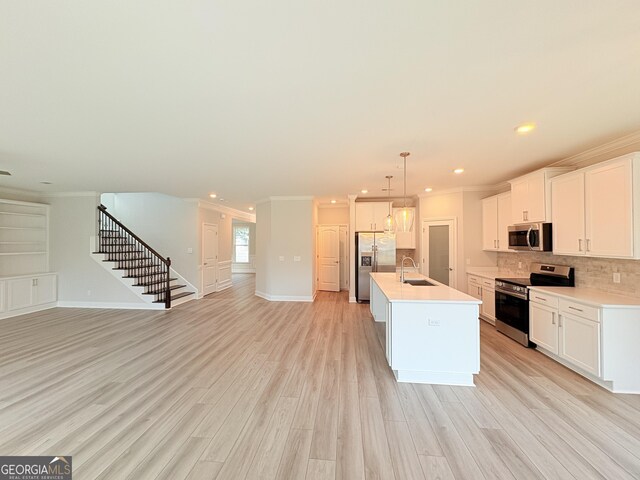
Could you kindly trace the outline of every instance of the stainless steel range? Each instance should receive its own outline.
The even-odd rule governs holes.
[[[529,339],[529,286],[560,286],[571,287],[575,285],[574,271],[572,267],[556,265],[533,263],[531,267],[531,272],[529,278],[497,278],[495,284],[496,330],[510,337],[525,346],[535,346]]]

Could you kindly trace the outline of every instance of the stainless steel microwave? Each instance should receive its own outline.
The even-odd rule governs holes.
[[[509,226],[508,229],[509,249],[518,250],[547,251],[552,251],[552,223],[532,223],[530,224],[525,224]]]

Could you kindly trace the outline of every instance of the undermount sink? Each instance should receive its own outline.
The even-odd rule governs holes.
[[[415,286],[435,286],[435,284],[423,279],[407,279],[409,280],[404,280],[404,283],[409,284]]]

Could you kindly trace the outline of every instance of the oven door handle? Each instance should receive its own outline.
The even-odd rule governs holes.
[[[525,295],[517,293],[510,291],[501,290],[500,288],[495,288],[495,292],[501,293],[502,294],[506,296],[514,297],[523,300],[528,301],[528,297]]]
[[[530,240],[530,236],[533,229],[533,226],[530,226],[527,232],[526,237],[527,244],[530,250],[534,250],[534,248],[533,248]]]

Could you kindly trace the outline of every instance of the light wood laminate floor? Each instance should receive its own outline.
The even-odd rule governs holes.
[[[170,312],[56,309],[1,321],[0,339],[0,455],[73,455],[74,479],[335,479],[623,479],[640,478],[640,396],[613,395],[532,350],[525,349],[482,324],[481,374],[476,377],[477,388],[396,384],[387,364],[367,305],[348,304],[346,294],[320,293],[315,303],[271,303],[253,296],[253,276],[235,276],[236,287],[177,307]]]

